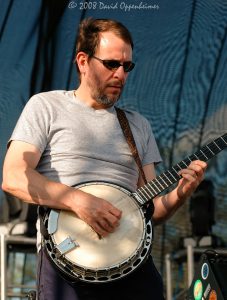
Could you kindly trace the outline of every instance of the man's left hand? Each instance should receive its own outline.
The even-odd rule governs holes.
[[[198,160],[194,160],[196,161],[191,162],[189,166],[185,169],[182,169],[179,173],[182,177],[182,178],[179,182],[177,189],[177,193],[180,200],[180,201],[184,201],[191,196],[201,182],[204,178],[204,174],[207,167],[207,163],[203,161]]]

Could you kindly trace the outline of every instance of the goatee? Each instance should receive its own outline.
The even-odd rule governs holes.
[[[120,96],[116,97],[112,98],[114,97],[111,98],[106,95],[100,95],[96,97],[95,98],[96,102],[100,104],[107,106],[105,107],[110,107],[114,105],[119,99]]]

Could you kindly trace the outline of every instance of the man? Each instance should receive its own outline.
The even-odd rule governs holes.
[[[95,181],[107,181],[123,187],[133,192],[143,184],[143,180],[120,127],[114,106],[120,97],[129,72],[134,66],[132,59],[133,42],[130,33],[122,24],[113,20],[97,19],[87,19],[82,22],[79,29],[76,48],[76,62],[80,80],[80,84],[76,91],[56,91],[44,93],[33,96],[27,104],[19,120],[10,140],[10,145],[5,159],[3,175],[3,190],[9,192],[27,202],[61,210],[69,210],[86,223],[103,239],[117,231],[123,217],[121,209],[106,200],[72,187],[82,182]],[[46,299],[50,300],[63,299],[92,299],[96,300],[105,299],[138,299],[142,300],[155,299],[163,299],[162,282],[158,273],[153,264],[151,257],[139,268],[127,276],[113,282],[96,284],[80,282],[72,283],[62,279],[61,275],[47,258],[43,248],[39,244],[38,285],[38,299]],[[168,194],[154,199],[154,207],[153,222],[160,223],[172,215],[191,195],[203,178],[207,163],[198,160],[191,163],[189,167],[178,172],[182,177],[177,187]],[[150,126],[147,120],[135,112],[125,111],[141,158],[145,177],[149,181],[155,178],[155,164],[161,160]]]

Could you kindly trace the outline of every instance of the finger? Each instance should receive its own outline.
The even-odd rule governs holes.
[[[190,164],[188,168],[192,169],[199,172],[203,172],[205,171],[207,167],[207,163],[203,161],[195,160],[197,161],[194,161]]]
[[[179,173],[180,175],[187,174],[191,174],[191,176],[195,178],[198,177],[202,177],[207,166],[207,164],[205,162],[201,161],[195,161],[191,162],[187,169],[182,169]]]
[[[111,214],[109,214],[107,218],[103,218],[106,220],[104,220],[110,227],[114,229],[120,225],[119,219],[115,216]]]
[[[202,180],[204,176],[205,168],[204,168],[200,165],[196,165],[196,163],[193,167],[194,174],[193,176],[197,179],[201,180],[200,181]]]
[[[199,165],[204,169],[208,168],[207,167],[207,163],[203,161],[199,160],[194,161],[195,163],[195,164]]]
[[[113,233],[118,226],[120,225],[119,220],[114,217],[110,215],[108,219],[102,218],[101,218],[91,226],[92,228],[97,234],[102,236],[105,237],[110,233]]]
[[[110,233],[114,232],[115,228],[114,226],[113,226],[107,221],[103,219],[104,220],[100,220],[99,219],[98,224],[102,229],[103,230],[108,233]]]
[[[193,169],[189,169],[190,168],[186,169],[182,169],[179,173],[179,175],[180,175],[185,178],[190,178],[188,179],[196,178],[197,176],[197,174],[195,170]]]
[[[106,202],[106,204],[105,208],[108,212],[108,213],[117,218],[120,219],[122,214],[122,211],[117,208],[118,207],[113,206],[110,202]]]
[[[197,176],[195,173],[182,173],[181,175],[183,179],[184,179],[190,182],[196,182],[198,177]]]
[[[106,237],[109,233],[110,232],[106,231],[102,226],[101,227],[99,223],[95,223],[90,227],[98,234],[99,238],[104,237]]]
[[[102,198],[103,208],[104,210],[117,218],[120,219],[122,214],[122,211],[120,210],[116,207],[110,203],[110,202],[103,199]]]
[[[109,213],[114,216],[119,220],[120,219],[122,215],[122,211],[114,207],[113,208],[109,210]]]
[[[203,179],[204,177],[204,172],[202,171],[203,172],[197,171],[197,172],[193,170],[189,169],[189,170],[187,169],[185,170],[181,173],[181,175],[183,179],[188,181],[188,183],[198,186]]]

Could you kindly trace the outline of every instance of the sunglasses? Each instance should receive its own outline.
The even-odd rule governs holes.
[[[91,57],[97,60],[103,64],[106,68],[112,71],[116,71],[120,66],[122,66],[124,70],[124,72],[131,72],[135,65],[133,62],[129,61],[123,62],[122,65],[119,61],[115,60],[103,60],[95,56],[93,56]]]

